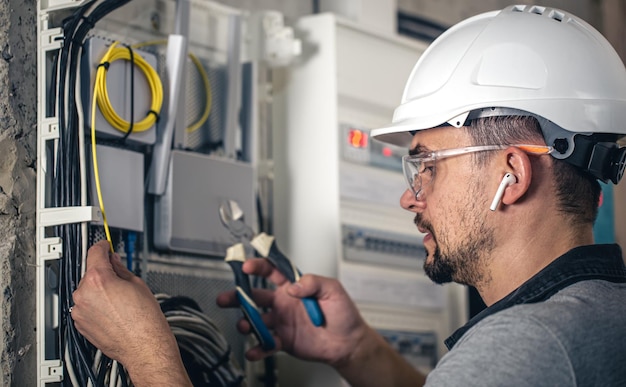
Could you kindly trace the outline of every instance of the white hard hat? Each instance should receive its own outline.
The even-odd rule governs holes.
[[[533,115],[540,119],[547,145],[552,145],[556,139],[567,141],[564,151],[553,156],[564,159],[570,157],[575,147],[574,134],[612,133],[622,135],[626,134],[626,71],[620,58],[607,40],[589,24],[577,17],[561,10],[537,6],[515,5],[502,10],[481,14],[456,24],[434,41],[418,60],[407,81],[400,106],[396,107],[391,126],[373,130],[371,136],[381,141],[409,147],[413,132],[446,124],[461,127],[470,118],[487,115],[507,115],[520,110],[522,115]]]

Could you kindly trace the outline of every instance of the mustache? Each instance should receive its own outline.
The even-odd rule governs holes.
[[[434,231],[431,223],[427,221],[424,220],[422,215],[420,214],[416,214],[413,221],[415,225],[419,228],[421,228],[427,230],[430,234],[434,236]]]

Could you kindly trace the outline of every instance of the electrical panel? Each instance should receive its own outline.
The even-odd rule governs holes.
[[[241,312],[234,310],[217,310],[214,300],[217,293],[234,287],[232,272],[223,261],[226,248],[235,242],[220,221],[218,207],[224,200],[236,200],[246,215],[246,220],[254,229],[259,229],[257,173],[258,164],[257,55],[250,45],[250,16],[238,9],[203,0],[106,0],[95,2],[54,0],[38,2],[38,77],[37,316],[37,381],[39,386],[82,385],[104,385],[95,379],[105,380],[107,385],[129,383],[122,369],[113,362],[109,363],[78,334],[69,314],[73,293],[84,271],[87,247],[105,237],[135,275],[140,275],[155,293],[166,293],[173,299],[190,299],[220,328],[229,349],[217,357],[231,356],[241,364],[247,339],[234,329]],[[237,366],[230,377],[220,376],[226,384],[242,378]],[[230,361],[215,365],[222,372]],[[216,373],[204,369],[194,375]],[[261,43],[262,29],[254,38]]]

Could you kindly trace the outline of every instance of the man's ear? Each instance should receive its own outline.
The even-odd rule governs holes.
[[[503,205],[510,205],[516,203],[521,197],[525,195],[529,188],[532,180],[532,166],[530,158],[528,154],[522,150],[516,147],[511,147],[505,150],[504,168],[505,172],[501,185],[505,184],[506,186],[502,188],[501,201]]]

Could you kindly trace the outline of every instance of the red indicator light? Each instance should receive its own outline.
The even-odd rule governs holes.
[[[357,129],[350,129],[348,137],[348,141],[350,145],[356,148],[363,148],[367,147],[367,145],[368,135],[362,131]]]
[[[388,157],[389,157],[393,156],[393,152],[391,148],[385,147],[382,150],[382,152],[383,156]]]

